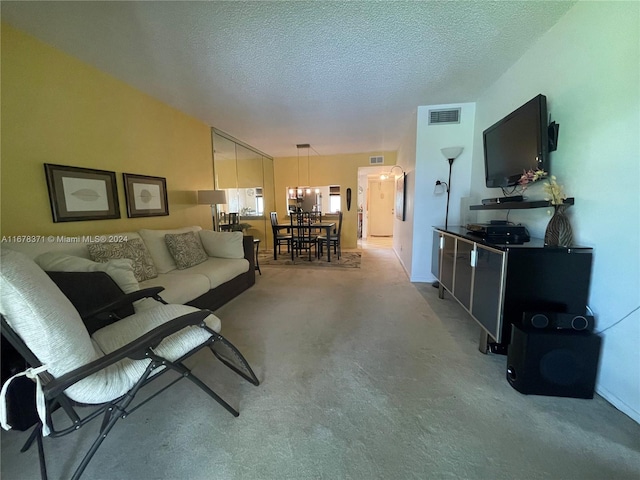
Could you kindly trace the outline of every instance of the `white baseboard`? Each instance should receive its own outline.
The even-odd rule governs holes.
[[[610,403],[617,409],[628,416],[636,422],[640,424],[640,412],[622,400],[614,394],[605,388],[601,387],[596,387],[596,392],[602,397]]]

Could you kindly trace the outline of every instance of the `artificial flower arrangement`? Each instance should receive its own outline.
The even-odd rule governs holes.
[[[528,184],[544,178],[549,178],[548,182],[543,185],[543,189],[547,196],[544,200],[550,200],[552,205],[562,205],[567,197],[564,191],[563,185],[558,184],[555,176],[548,177],[548,173],[543,170],[533,170],[529,170],[524,172],[518,182],[524,192],[528,186]]]

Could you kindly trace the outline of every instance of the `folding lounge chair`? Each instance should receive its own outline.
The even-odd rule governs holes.
[[[209,348],[218,359],[256,387],[260,383],[251,368],[237,349],[219,334],[220,320],[208,311],[182,305],[168,305],[159,297],[160,287],[133,292],[93,312],[87,304],[81,306],[87,319],[92,319],[91,335],[78,311],[47,274],[30,259],[19,252],[1,249],[0,306],[2,333],[32,367],[25,374],[36,381],[39,420],[21,451],[27,451],[36,440],[42,478],[47,478],[43,436],[59,437],[77,430],[93,419],[103,416],[100,432],[70,478],[79,478],[115,423],[182,379],[189,379],[236,417],[239,413],[199,379],[182,362],[202,348]],[[134,406],[132,402],[139,390],[168,371],[175,372],[180,376]],[[150,296],[158,303],[142,311],[120,319],[123,311],[132,310],[131,303]],[[71,421],[65,425],[54,425],[51,413],[61,407]],[[3,387],[0,409],[6,429],[6,415],[4,397],[9,381]],[[95,406],[90,413],[82,418],[73,406]],[[100,271],[77,275],[106,275]],[[95,281],[81,281],[85,288]],[[118,288],[107,275],[107,282]],[[56,411],[56,422],[60,423],[60,416]],[[97,283],[106,284],[104,278]]]

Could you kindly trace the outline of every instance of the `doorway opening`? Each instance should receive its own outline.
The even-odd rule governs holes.
[[[389,172],[390,166],[359,167],[358,173],[358,248],[392,248],[393,243],[394,207],[395,183],[393,179],[382,179],[380,174]]]

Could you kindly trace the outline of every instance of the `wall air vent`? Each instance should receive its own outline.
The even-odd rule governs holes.
[[[460,124],[460,118],[461,108],[454,108],[452,109],[429,110],[429,125],[444,124]]]
[[[370,159],[370,165],[380,165],[384,164],[384,157],[382,156],[371,156]]]

